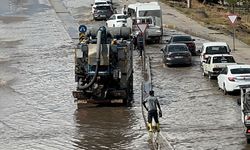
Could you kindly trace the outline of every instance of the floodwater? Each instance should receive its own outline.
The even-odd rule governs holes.
[[[141,80],[140,59],[135,51],[134,64],[134,102],[131,107],[100,107],[86,108],[77,110],[71,92],[77,86],[74,82],[74,69],[73,42],[50,4],[47,0],[1,0],[0,35],[0,149],[71,149],[150,149],[148,141],[148,135],[145,129],[140,109],[140,88]],[[189,67],[164,67],[161,62],[161,54],[159,50],[163,45],[152,45],[147,47],[147,52],[152,58],[153,83],[155,92],[159,98],[163,111],[163,116],[160,120],[163,134],[176,149],[242,149],[247,148],[243,132],[243,127],[240,121],[240,109],[236,102],[237,96],[223,95],[221,91],[217,90],[216,80],[211,81],[203,77],[198,62],[198,56],[194,57],[193,66]],[[90,9],[90,1],[70,0],[63,0],[65,5],[79,23],[83,23],[93,26],[104,24],[102,22],[95,22],[91,20]],[[196,40],[198,47],[204,41],[198,38]]]

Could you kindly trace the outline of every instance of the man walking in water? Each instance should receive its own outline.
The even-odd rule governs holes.
[[[143,101],[143,105],[148,112],[148,127],[150,132],[152,132],[152,119],[153,117],[156,124],[157,132],[161,131],[160,130],[158,117],[157,108],[158,106],[159,112],[159,117],[162,117],[162,113],[160,105],[158,100],[154,95],[154,91],[149,91],[149,97],[148,97]],[[148,103],[148,107],[147,108],[146,103]]]

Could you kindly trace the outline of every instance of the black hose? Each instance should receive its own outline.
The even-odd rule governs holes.
[[[101,38],[102,32],[100,29],[97,34],[97,47],[96,62],[97,60],[95,71],[94,77],[92,79],[88,84],[81,87],[78,87],[83,90],[84,90],[88,88],[93,85],[96,80],[98,73],[98,71],[100,63],[100,58],[101,42]]]

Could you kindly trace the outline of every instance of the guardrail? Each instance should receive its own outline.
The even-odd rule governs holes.
[[[150,61],[150,57],[148,56],[146,56],[145,49],[142,54],[142,70],[143,80],[141,84],[141,103],[140,101],[141,106],[141,110],[142,116],[144,120],[145,125],[145,129],[148,130],[147,127],[147,112],[144,108],[142,103],[144,99],[148,96],[149,91],[153,89],[152,80],[151,68]],[[150,142],[152,147],[152,149],[157,150],[174,150],[174,148],[170,143],[164,136],[162,133],[163,132],[158,132],[154,133],[149,133]]]

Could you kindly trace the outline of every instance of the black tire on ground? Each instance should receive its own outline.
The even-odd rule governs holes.
[[[212,76],[210,72],[208,72],[208,78],[211,79],[212,79]]]
[[[250,144],[250,139],[247,138],[247,144]]]
[[[238,98],[237,101],[237,103],[240,107],[241,103],[241,98]]]
[[[205,73],[203,69],[202,75],[205,76],[207,75]]]

